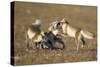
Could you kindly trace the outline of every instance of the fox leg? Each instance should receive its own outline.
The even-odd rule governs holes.
[[[79,44],[78,35],[76,35],[75,37],[76,49],[78,53],[79,48]]]
[[[78,39],[75,38],[76,46],[77,53],[79,50],[79,43]]]
[[[79,49],[79,48],[81,36],[80,31],[77,31],[75,36],[75,40],[77,48],[76,49],[78,53]]]
[[[82,46],[81,47],[83,48],[85,44],[85,41],[83,37],[81,37]]]
[[[27,33],[25,33],[25,41],[26,47],[28,50],[29,46],[29,39]]]
[[[75,39],[76,45],[77,49],[76,47],[77,53],[79,49],[79,38],[80,40],[79,33],[81,32],[77,31],[75,35]]]

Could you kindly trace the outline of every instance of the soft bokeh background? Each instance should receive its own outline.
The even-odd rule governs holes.
[[[26,50],[25,37],[25,28],[33,22],[36,20],[34,19],[40,18],[42,22],[42,29],[45,31],[49,30],[48,29],[49,23],[56,20],[56,19],[60,20],[65,17],[67,17],[68,20],[71,25],[74,26],[79,27],[85,30],[87,30],[96,34],[97,34],[97,7],[95,6],[88,6],[64,5],[50,4],[32,3],[19,2],[15,2],[15,6],[14,29],[14,49],[15,55],[14,57],[15,61],[15,65],[32,64],[50,63],[55,63],[72,62],[89,61],[93,61],[97,59],[97,45],[96,40],[94,44],[90,43],[93,41],[89,40],[86,40],[86,44],[85,48],[81,48],[79,52],[77,54],[76,51],[76,46],[73,38],[69,38],[65,39],[65,46],[66,46],[65,50],[51,50],[53,51],[47,50],[32,50],[31,52],[27,52]]]

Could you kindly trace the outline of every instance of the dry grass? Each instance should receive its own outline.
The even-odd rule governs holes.
[[[16,2],[15,5],[15,14],[14,31],[14,50],[15,54],[14,56],[15,60],[15,65],[35,64],[53,63],[73,62],[86,61],[93,61],[97,59],[97,44],[95,40],[95,44],[91,44],[92,41],[90,40],[86,40],[86,45],[83,49],[82,47],[79,52],[76,52],[76,46],[74,40],[75,39],[70,38],[66,38],[65,43],[66,48],[63,50],[46,50],[48,49],[42,50],[34,50],[26,51],[25,36],[24,37],[25,31],[25,27],[26,27],[32,23],[37,18],[41,18],[42,22],[42,29],[45,31],[47,31],[50,21],[51,22],[58,18],[61,20],[62,18],[67,16],[70,24],[77,27],[81,27],[83,29],[87,30],[96,34],[97,34],[97,16],[96,12],[97,13],[96,9],[98,9],[94,6],[90,7],[91,6],[82,6],[64,5],[57,5],[51,4],[53,5],[47,4],[42,4],[30,3]]]

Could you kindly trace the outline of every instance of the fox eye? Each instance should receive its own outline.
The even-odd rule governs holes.
[[[59,23],[56,25],[59,26],[61,24]]]

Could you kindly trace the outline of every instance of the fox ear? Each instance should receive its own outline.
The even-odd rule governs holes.
[[[41,25],[41,20],[40,19],[36,19],[34,23],[31,24],[33,25]]]
[[[65,22],[65,18],[64,18],[59,22]]]
[[[60,22],[68,24],[70,23],[65,19],[67,18],[63,18]]]
[[[66,19],[65,23],[69,24],[69,23]]]

